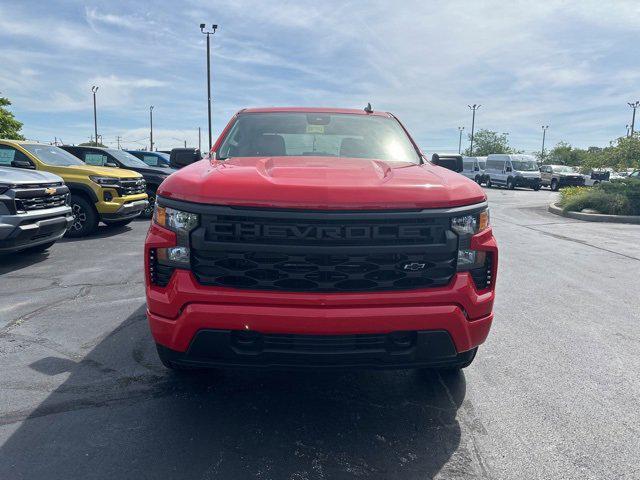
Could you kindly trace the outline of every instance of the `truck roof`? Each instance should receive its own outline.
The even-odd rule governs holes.
[[[364,109],[351,109],[341,108],[319,107],[259,107],[255,108],[247,108],[240,111],[239,113],[264,113],[285,112],[308,113],[348,114],[380,116],[387,117],[391,117],[391,114],[387,112],[377,111],[370,113],[365,112]]]

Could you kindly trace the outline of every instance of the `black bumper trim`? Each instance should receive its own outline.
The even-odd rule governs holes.
[[[300,335],[274,334],[264,335],[252,332],[249,343],[244,335],[250,332],[227,330],[213,330],[205,329],[196,334],[186,352],[180,352],[158,345],[164,357],[172,363],[187,367],[215,367],[271,369],[287,369],[310,368],[315,369],[344,368],[401,369],[457,366],[466,362],[473,356],[474,350],[458,353],[448,332],[443,330],[408,332],[395,332],[391,334],[356,335]],[[400,333],[400,342],[394,340]]]

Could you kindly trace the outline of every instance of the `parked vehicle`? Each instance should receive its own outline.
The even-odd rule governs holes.
[[[584,186],[593,186],[597,185],[601,183],[610,181],[610,172],[606,170],[593,170],[588,174],[583,174],[584,182]]]
[[[461,174],[473,180],[480,185],[485,182],[485,177],[486,157],[463,157],[463,164],[464,168]]]
[[[146,164],[153,167],[170,168],[170,157],[167,153],[153,151],[131,150],[127,150],[127,154],[128,153],[143,161]]]
[[[629,178],[640,179],[640,170],[635,170],[628,174],[628,176]]]
[[[156,193],[158,187],[169,175],[175,171],[174,169],[150,166],[141,160],[123,150],[86,146],[62,146],[62,148],[69,152],[87,164],[97,166],[101,166],[122,168],[134,171],[142,175],[146,183],[146,193],[148,197],[148,204],[140,216],[151,218],[155,201]]]
[[[68,203],[69,191],[59,176],[46,172],[30,171],[0,166],[0,254],[25,250],[33,252],[46,250],[62,237],[74,220]],[[14,152],[0,148],[0,165],[10,165],[14,160]]]
[[[584,177],[574,167],[563,165],[544,165],[540,167],[541,181],[542,186],[548,186],[553,191],[558,191],[560,188],[568,186],[582,186],[586,183]]]
[[[219,366],[282,367],[463,368],[471,363],[491,326],[498,252],[489,222],[489,213],[483,189],[459,175],[427,161],[399,121],[389,113],[340,109],[272,108],[242,110],[231,119],[207,158],[173,174],[159,187],[154,217],[145,244],[147,314],[160,359],[169,368]],[[453,164],[462,171],[462,157],[443,159]]]
[[[65,235],[75,237],[88,235],[95,231],[100,221],[109,226],[119,226],[127,224],[140,214],[148,205],[145,182],[141,175],[130,170],[109,168],[87,165],[74,156],[59,147],[28,141],[0,140],[0,155],[11,167],[36,170],[53,173],[62,177],[70,192],[70,203],[74,220]]]
[[[509,189],[513,189],[517,187],[526,187],[538,191],[541,187],[541,178],[539,168],[536,159],[532,155],[512,154],[492,154],[487,157],[485,174],[487,187],[498,186],[503,186]]]

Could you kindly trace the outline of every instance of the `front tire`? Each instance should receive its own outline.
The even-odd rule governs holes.
[[[151,218],[153,215],[154,207],[156,199],[156,192],[155,190],[147,189],[148,201],[149,202],[147,208],[145,208],[140,216],[142,218]]]
[[[82,196],[72,194],[71,196],[70,203],[73,217],[73,222],[64,235],[71,238],[83,237],[91,234],[97,229],[98,223],[98,216],[92,204],[87,199]]]
[[[535,185],[531,188],[535,191],[539,191],[541,189],[541,185],[539,184]]]
[[[551,183],[550,187],[552,191],[558,191],[559,189],[559,184],[557,180],[555,179],[554,178],[551,182]]]
[[[493,186],[490,178],[487,178],[486,183],[487,188],[492,188]]]
[[[514,190],[515,188],[515,184],[512,178],[508,178],[507,181],[506,187],[510,190]]]

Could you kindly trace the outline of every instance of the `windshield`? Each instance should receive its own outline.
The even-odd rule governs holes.
[[[512,158],[511,162],[514,170],[519,171],[539,171],[539,167],[535,158],[529,156],[525,156],[523,155],[518,157]]]
[[[566,166],[553,166],[552,168],[553,172],[558,173],[577,173],[576,169],[574,167]]]
[[[52,166],[61,166],[84,165],[84,162],[68,152],[60,148],[55,146],[35,144],[22,144],[23,147],[45,164]]]
[[[479,161],[479,166],[481,170],[485,170],[486,168],[486,162],[484,161]]]
[[[122,150],[113,149],[105,150],[112,155],[120,162],[126,167],[137,168],[146,168],[149,166],[134,156]]]
[[[325,156],[376,159],[405,162],[420,163],[420,158],[405,132],[395,118],[349,114],[305,113],[276,113],[240,114],[218,151],[218,158],[223,159],[231,157],[294,156]]]

